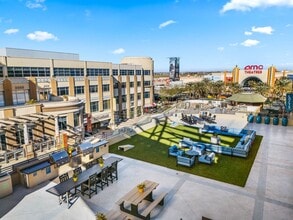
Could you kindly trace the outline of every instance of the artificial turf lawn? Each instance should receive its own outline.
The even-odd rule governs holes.
[[[191,168],[182,166],[176,166],[176,157],[168,157],[168,148],[173,145],[178,143],[184,137],[188,137],[195,141],[209,142],[211,134],[199,134],[198,129],[197,128],[181,125],[175,127],[171,127],[167,123],[163,124],[160,124],[155,127],[133,136],[118,143],[111,145],[109,149],[110,153],[113,153],[151,163],[192,174],[232,184],[244,187],[258,150],[263,137],[257,135],[247,158],[243,158],[219,154],[216,154],[215,164],[209,165],[196,162],[195,166]],[[221,144],[233,147],[238,143],[239,139],[238,137],[221,136]],[[126,151],[117,150],[119,145],[124,145],[129,144],[136,146],[130,150]]]

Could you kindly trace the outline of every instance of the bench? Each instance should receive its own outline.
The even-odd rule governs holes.
[[[132,145],[126,144],[128,145],[122,145],[118,146],[118,150],[121,150],[126,151],[131,149],[134,148],[134,145]]]
[[[109,211],[106,215],[106,218],[110,220],[138,220],[140,219],[136,217],[129,214],[124,213],[119,210],[111,209],[113,210]]]
[[[141,214],[144,218],[145,219],[149,220],[150,218],[150,214],[151,212],[158,204],[162,206],[164,205],[164,199],[167,194],[168,193],[161,193],[157,198],[148,205],[146,209],[144,209],[144,210]]]

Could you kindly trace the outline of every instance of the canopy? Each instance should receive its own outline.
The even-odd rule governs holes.
[[[263,103],[265,102],[267,98],[261,95],[262,94],[252,93],[237,93],[226,99],[227,100],[242,103]]]

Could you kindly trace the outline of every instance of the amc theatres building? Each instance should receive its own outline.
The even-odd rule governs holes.
[[[285,76],[285,72],[281,72],[277,71],[276,67],[272,66],[268,67],[267,69],[262,65],[247,65],[241,69],[237,66],[233,69],[231,73],[229,73],[225,72],[222,79],[225,82],[231,82],[238,83],[244,87],[248,85],[247,83],[252,80],[257,82],[258,81],[265,83],[269,84],[268,85],[273,87],[276,79]]]

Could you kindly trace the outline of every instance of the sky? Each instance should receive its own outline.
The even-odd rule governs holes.
[[[155,72],[167,72],[169,68],[169,57],[180,57],[180,71],[231,71],[237,64],[241,69],[248,65],[262,65],[266,68],[273,65],[279,70],[293,70],[293,0],[159,0],[20,0],[0,0],[0,48],[7,47],[61,52],[78,53],[81,60],[119,63],[124,56],[138,56],[153,57]]]

